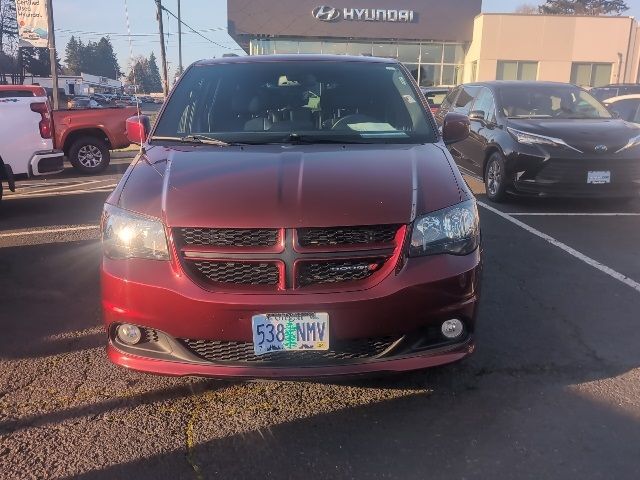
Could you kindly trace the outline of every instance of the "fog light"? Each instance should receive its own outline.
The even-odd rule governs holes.
[[[460,320],[456,319],[451,319],[443,322],[441,329],[443,335],[448,339],[455,339],[461,336],[464,330],[464,325]]]
[[[140,342],[142,335],[141,329],[133,325],[123,324],[117,327],[117,336],[119,340],[128,345],[134,345]]]

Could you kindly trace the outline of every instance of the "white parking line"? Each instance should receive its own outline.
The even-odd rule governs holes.
[[[574,257],[634,289],[640,293],[640,284],[628,277],[587,256],[550,236],[528,225],[513,217],[512,214],[505,213],[482,202],[478,202],[478,205],[520,227],[529,232],[543,239],[549,243],[559,248]]]
[[[49,192],[33,193],[25,193],[8,195],[2,199],[4,200],[11,200],[35,198],[42,198],[52,196],[61,196],[94,193],[110,193],[117,184],[112,184],[106,185],[93,189],[88,189],[70,190]]]
[[[640,216],[640,213],[598,213],[564,212],[508,212],[509,215],[514,216],[583,216],[606,217],[633,217]]]
[[[99,229],[99,225],[82,225],[80,226],[68,227],[62,228],[48,229],[34,230],[15,232],[4,233],[0,233],[0,238],[27,236],[47,234],[58,233],[72,232],[76,231],[97,230]]]
[[[60,190],[77,187],[84,187],[93,184],[104,182],[103,180],[93,180],[89,181],[85,181],[80,183],[63,185],[54,187],[46,187],[42,189],[33,191],[31,190],[27,192],[22,195],[33,195],[41,193],[46,193],[54,191]]]

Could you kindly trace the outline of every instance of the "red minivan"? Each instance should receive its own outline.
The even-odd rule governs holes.
[[[103,217],[102,299],[109,357],[115,364],[155,374],[278,378],[317,377],[414,370],[457,361],[473,352],[482,260],[477,203],[444,145],[468,136],[469,122],[465,116],[449,113],[440,133],[410,73],[395,60],[361,57],[292,55],[288,56],[232,57],[194,63],[181,77],[152,129],[144,116],[128,120],[129,140],[142,144],[142,151],[106,202]]]

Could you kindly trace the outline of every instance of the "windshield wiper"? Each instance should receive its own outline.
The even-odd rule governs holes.
[[[355,139],[334,138],[323,136],[306,135],[293,132],[287,137],[282,141],[290,143],[311,144],[364,144],[369,143],[364,141],[359,141]]]
[[[180,138],[180,142],[191,143],[199,143],[208,145],[212,145],[224,147],[231,146],[232,144],[221,140],[205,136],[205,135],[190,134]]]
[[[202,135],[195,134],[191,134],[182,137],[162,136],[153,136],[150,140],[159,140],[172,141],[184,143],[200,144],[207,145],[212,145],[216,146],[225,147],[237,145],[245,145],[241,143],[227,142],[213,138]]]

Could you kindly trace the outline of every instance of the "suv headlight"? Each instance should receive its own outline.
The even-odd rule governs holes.
[[[440,254],[466,255],[474,251],[480,243],[480,233],[478,212],[475,200],[468,200],[453,206],[420,217],[414,222],[409,253],[411,257]]]
[[[158,260],[169,260],[168,249],[164,226],[161,221],[140,215],[109,205],[105,205],[102,222],[102,235],[103,251],[106,256],[113,259],[140,258]]]
[[[560,138],[551,137],[542,135],[534,134],[522,131],[507,126],[507,131],[515,138],[518,143],[529,145],[544,145],[563,148],[567,148],[575,151],[582,154],[583,152],[573,147]]]

